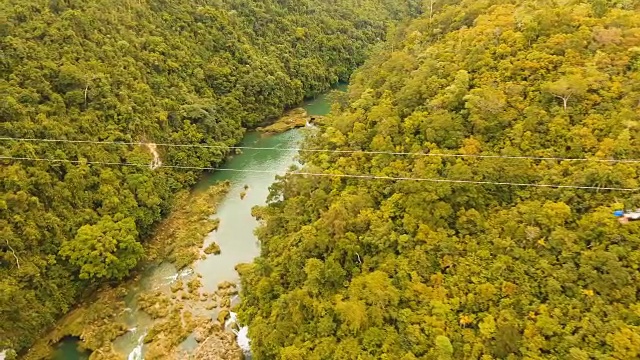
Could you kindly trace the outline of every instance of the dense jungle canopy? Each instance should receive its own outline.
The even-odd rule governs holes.
[[[228,152],[226,148],[239,142],[245,130],[280,114],[284,110],[348,77],[366,58],[371,44],[384,39],[387,32],[396,22],[419,10],[418,1],[368,0],[325,1],[241,0],[139,0],[7,0],[0,2],[0,137],[203,144],[220,147],[206,149],[158,147],[165,165],[209,167],[219,164]],[[144,255],[143,240],[169,208],[175,190],[193,184],[199,174],[187,171],[151,170],[145,167],[91,166],[86,162],[150,163],[152,157],[146,147],[135,146],[1,141],[1,156],[63,159],[80,163],[20,162],[0,159],[0,348],[24,349],[96,283],[124,279]]]
[[[287,175],[273,186],[269,205],[253,211],[264,223],[258,231],[263,254],[243,270],[241,321],[248,324],[256,359],[439,359],[640,359],[640,223],[618,224],[612,210],[640,206],[638,192],[334,178]],[[349,153],[303,153],[304,172],[623,188],[639,188],[639,163],[612,163],[595,160],[640,158],[640,1],[425,0],[423,15],[397,33],[353,78],[348,97],[338,97],[332,116],[306,144],[309,148],[395,152],[587,158],[593,161],[569,161]]]

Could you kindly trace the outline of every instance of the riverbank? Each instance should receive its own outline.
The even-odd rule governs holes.
[[[204,192],[194,193],[183,191],[177,195],[171,214],[159,224],[154,234],[147,243],[146,258],[135,275],[127,281],[117,286],[105,285],[59,321],[50,332],[33,346],[23,359],[28,360],[50,359],[55,350],[53,346],[65,337],[75,337],[82,341],[78,344],[83,348],[96,353],[91,359],[108,359],[119,358],[112,345],[113,340],[130,331],[127,323],[123,319],[128,311],[132,311],[126,307],[126,296],[143,275],[146,270],[154,266],[162,259],[170,259],[177,264],[189,265],[198,258],[205,236],[217,227],[218,221],[211,218],[211,214],[215,214],[218,203],[229,190],[230,186],[229,182],[223,182]]]
[[[157,228],[155,240],[145,244],[149,263],[159,264],[139,272],[139,276],[119,287],[121,295],[107,307],[113,317],[98,317],[103,324],[117,324],[118,334],[125,333],[112,341],[103,340],[100,346],[92,346],[92,359],[187,359],[187,353],[208,356],[212,359],[235,359],[238,352],[238,344],[227,340],[236,338],[233,334],[218,328],[230,313],[234,295],[238,290],[235,286],[219,288],[220,283],[239,281],[236,265],[250,262],[261,252],[253,231],[259,223],[250,213],[255,205],[264,205],[276,174],[282,174],[294,163],[297,152],[278,148],[290,149],[297,148],[306,129],[268,136],[254,132],[247,133],[240,146],[257,149],[247,149],[241,154],[230,156],[220,170],[205,175],[179,207],[177,202],[171,215]],[[200,213],[202,219],[215,212],[217,221],[205,222],[206,227],[189,230],[177,230],[197,221],[186,221],[189,207],[202,208],[193,197],[206,192],[224,182],[229,186],[214,202],[218,205],[208,214]],[[305,103],[304,107],[310,116],[326,115],[330,107],[324,95]],[[82,359],[68,340],[56,360],[73,360]],[[220,249],[220,255],[206,255],[206,248]],[[46,350],[55,341],[44,341]],[[240,329],[238,337],[247,335],[245,329]],[[59,325],[60,330],[68,329],[72,325]],[[248,349],[248,339],[243,337],[244,346]],[[183,243],[176,251],[174,243]],[[84,323],[71,321],[79,327]],[[106,337],[112,340],[116,333]],[[28,358],[43,359],[47,356]],[[176,267],[168,262],[176,262]],[[178,270],[186,266],[183,272]]]
[[[187,351],[215,359],[239,359],[242,353],[234,340],[236,335],[224,330],[222,324],[230,313],[232,298],[237,291],[236,287],[218,286],[225,281],[237,281],[236,264],[250,262],[260,251],[252,232],[258,222],[251,216],[251,207],[264,204],[276,173],[283,173],[294,161],[295,152],[248,150],[242,154],[231,156],[223,167],[232,171],[216,171],[206,175],[191,192],[180,196],[170,216],[159,225],[152,240],[146,243],[147,257],[145,263],[156,264],[140,271],[138,276],[115,288],[100,289],[92,298],[97,302],[83,306],[69,314],[59,323],[55,331],[34,346],[25,359],[46,359],[50,356],[53,344],[67,336],[81,338],[79,345],[93,351],[90,359],[185,359]],[[241,145],[262,148],[295,147],[303,137],[299,130],[264,138],[255,132],[247,135]],[[70,338],[56,360],[80,359],[79,353],[69,343],[74,341]],[[215,244],[221,249],[220,255],[205,256],[205,250]],[[87,338],[88,334],[105,334],[102,338]],[[81,329],[90,327],[97,330],[85,333]],[[118,331],[99,331],[113,326]],[[217,213],[215,221],[209,218],[212,213]],[[220,184],[224,184],[224,191],[218,191]],[[265,175],[266,170],[274,173]]]

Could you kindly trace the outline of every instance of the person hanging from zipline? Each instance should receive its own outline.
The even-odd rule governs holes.
[[[636,221],[640,220],[640,209],[637,209],[635,212],[618,210],[614,212],[614,216],[616,216],[621,224],[626,224],[630,222],[631,221]]]

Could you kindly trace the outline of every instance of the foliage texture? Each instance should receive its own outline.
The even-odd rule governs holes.
[[[411,1],[372,0],[356,1],[320,1],[160,0],[156,1],[106,0],[8,0],[0,2],[0,133],[2,137],[173,143],[211,145],[207,148],[158,148],[163,162],[168,165],[208,167],[217,165],[248,128],[281,114],[283,110],[343,79],[365,59],[370,44],[383,39],[390,24],[418,9]],[[85,290],[100,281],[124,278],[143,255],[140,243],[169,208],[173,192],[194,183],[198,173],[141,167],[91,166],[89,162],[149,164],[151,158],[147,147],[135,146],[2,141],[2,156],[66,159],[75,163],[1,161],[0,169],[0,348],[23,349],[61,314],[68,311]]]
[[[611,214],[612,209],[640,205],[637,192],[537,188],[510,186],[287,176],[273,186],[270,204],[253,212],[265,222],[257,232],[262,244],[261,256],[243,270],[241,320],[248,325],[256,359],[631,359],[640,357],[640,224],[620,225]],[[348,99],[340,99],[319,133],[307,141],[310,148],[396,152],[587,158],[595,160],[640,158],[640,18],[637,1],[462,1],[424,1],[423,15],[401,30],[353,78]],[[368,154],[356,153],[304,153],[305,172],[584,186],[638,188],[638,164],[602,162]]]

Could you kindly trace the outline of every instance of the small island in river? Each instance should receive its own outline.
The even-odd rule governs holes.
[[[270,135],[282,133],[295,128],[304,127],[320,118],[322,116],[312,116],[303,108],[296,108],[287,112],[272,124],[264,127],[260,127],[255,129],[261,133]]]

